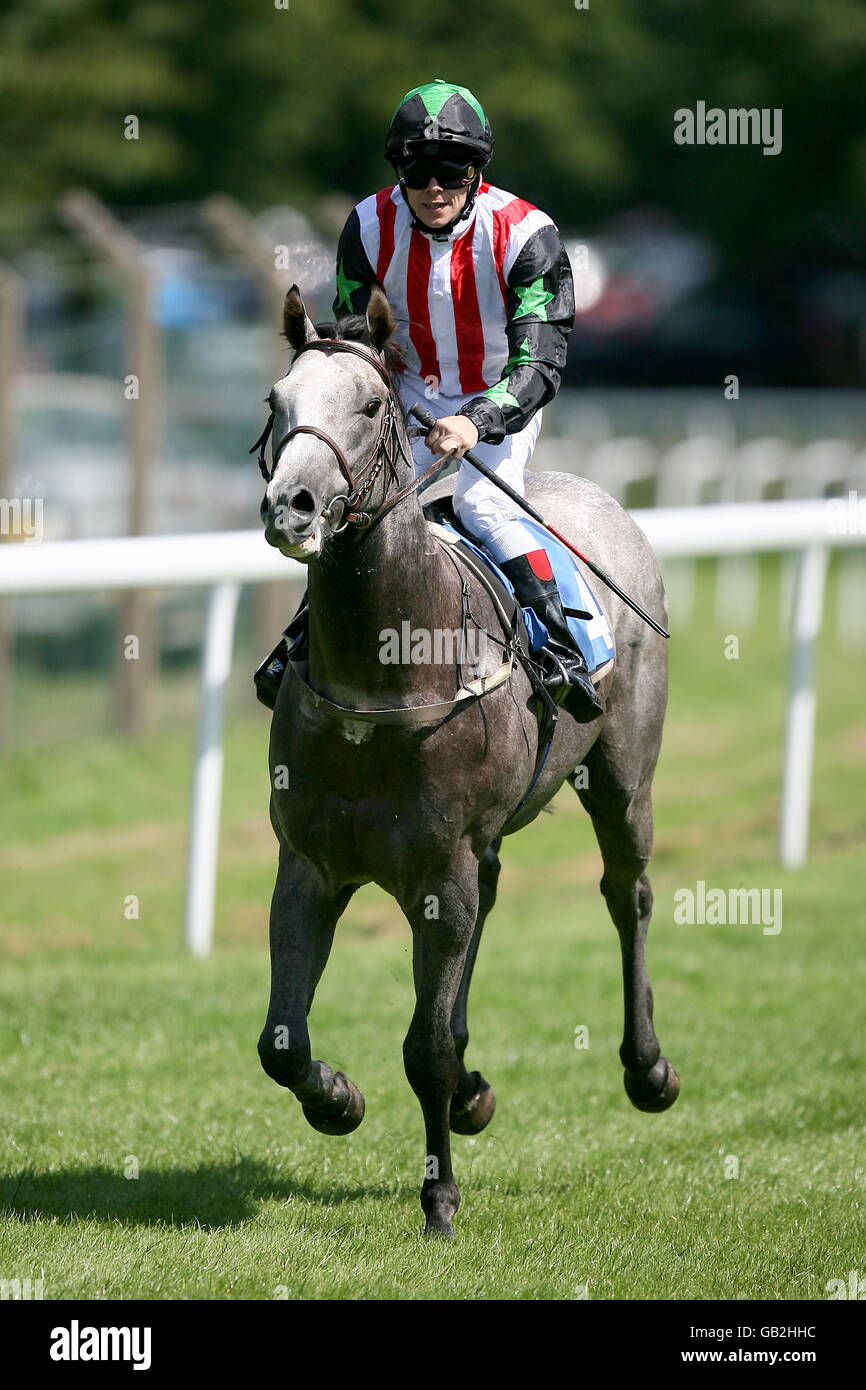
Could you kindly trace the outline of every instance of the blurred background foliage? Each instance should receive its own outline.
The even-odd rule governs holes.
[[[866,7],[861,0],[726,0],[725,4],[695,5],[689,0],[594,0],[582,11],[567,0],[436,0],[286,0],[286,10],[267,0],[6,0],[0,20],[0,202],[51,201],[71,184],[86,184],[109,202],[138,205],[193,200],[222,188],[253,208],[282,200],[311,210],[320,196],[340,191],[354,200],[391,181],[381,150],[390,113],[405,90],[436,75],[471,86],[489,114],[497,141],[491,179],[548,209],[562,224],[589,228],[635,204],[661,206],[692,232],[712,235],[730,267],[814,247],[844,259],[862,252],[866,179]],[[773,158],[756,149],[678,147],[673,140],[673,112],[698,100],[720,106],[783,108],[783,150]],[[123,119],[133,113],[140,119],[140,139],[123,140]]]

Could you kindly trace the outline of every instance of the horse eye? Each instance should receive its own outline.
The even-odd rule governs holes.
[[[363,413],[369,418],[373,418],[377,413],[380,408],[382,403],[379,398],[372,398],[365,406],[363,409]]]

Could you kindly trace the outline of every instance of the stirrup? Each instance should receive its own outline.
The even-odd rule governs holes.
[[[594,686],[582,653],[566,653],[570,660],[570,668],[566,666],[558,651],[550,644],[543,649],[547,669],[544,678],[544,684],[555,703],[566,710],[579,723],[591,723],[603,713],[603,707]]]
[[[558,707],[564,705],[571,687],[571,681],[567,670],[562,661],[550,647],[545,646],[541,653],[543,668],[543,683],[554,702]]]

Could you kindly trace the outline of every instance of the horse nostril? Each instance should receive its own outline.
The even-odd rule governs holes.
[[[315,510],[315,503],[313,498],[307,489],[300,489],[293,497],[291,501],[291,509],[297,512],[312,514]]]

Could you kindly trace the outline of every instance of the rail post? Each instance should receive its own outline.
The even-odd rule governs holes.
[[[188,854],[184,938],[188,949],[199,958],[208,956],[212,946],[224,756],[223,739],[225,692],[231,668],[233,640],[240,587],[237,582],[225,582],[212,587],[209,598],[202,664],[201,700],[193,781]]]
[[[827,548],[811,544],[800,551],[794,577],[788,705],[787,709],[780,811],[780,858],[787,868],[799,867],[805,862],[808,846],[816,713],[815,667],[815,644],[821,628],[828,557]]]

